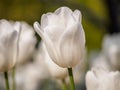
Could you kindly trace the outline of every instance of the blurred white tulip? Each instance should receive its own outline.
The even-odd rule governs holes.
[[[83,28],[81,22],[82,17],[81,16],[81,12],[79,10],[75,10],[74,13],[70,8],[66,7],[60,7],[53,13],[50,12],[46,14],[43,14],[41,18],[41,25],[37,22],[34,23],[34,27],[37,33],[40,35],[44,42],[47,49],[48,53],[53,61],[58,65],[64,68],[69,68],[73,67],[80,62],[81,59],[83,55],[85,47],[85,36]]]
[[[96,52],[91,52],[90,57],[89,64],[90,68],[100,68],[108,70],[111,70],[110,65],[108,63],[107,59],[104,55],[104,54],[99,52],[96,56]]]
[[[15,22],[14,24],[6,20],[2,19],[1,21],[0,19],[0,71],[4,72],[9,70],[15,66],[18,53],[17,49],[18,45],[18,41],[20,29],[20,24],[19,22]]]
[[[37,40],[35,36],[35,33],[33,29],[30,25],[25,22],[21,22],[21,32],[19,42],[19,54],[17,64],[22,64],[26,62],[32,58],[30,57],[32,57],[35,50],[35,46],[37,42]]]
[[[110,72],[99,68],[96,68],[92,69],[93,70],[87,72],[86,77],[86,84],[87,90],[119,90],[120,88],[120,72],[116,71],[117,72]]]
[[[47,76],[42,74],[46,74],[39,71],[39,67],[37,66],[33,63],[29,63],[25,65],[16,69],[16,80],[17,90],[37,90],[38,86],[43,82],[44,78],[44,77]]]
[[[115,70],[120,70],[120,33],[117,34],[111,35],[109,35],[105,36],[103,43],[103,52],[104,54],[107,58],[112,69]]]

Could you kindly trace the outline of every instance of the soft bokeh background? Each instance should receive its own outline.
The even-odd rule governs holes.
[[[32,25],[36,21],[40,21],[41,16],[43,13],[52,12],[54,11],[61,6],[67,6],[71,8],[73,10],[78,9],[81,11],[82,15],[82,23],[85,31],[86,37],[86,45],[87,51],[88,53],[94,50],[98,50],[98,52],[101,48],[103,36],[109,33],[110,34],[116,33],[120,32],[120,1],[118,0],[0,0],[0,19],[14,20],[21,21],[25,21]],[[50,85],[54,84],[53,82],[49,81],[47,81],[46,84],[49,88],[51,87]],[[45,88],[43,83],[43,90]],[[39,40],[40,40],[39,36],[38,39]],[[51,90],[53,89],[48,89]],[[57,90],[57,88],[55,89]],[[36,35],[37,37],[37,34]]]
[[[102,36],[106,33],[109,32],[111,33],[120,31],[120,28],[118,28],[118,24],[120,21],[120,5],[119,0],[0,0],[0,19],[4,18],[10,20],[19,20],[26,21],[32,25],[34,21],[40,21],[41,16],[43,13],[52,12],[61,6],[67,6],[74,10],[74,9],[78,9],[81,10],[83,18],[83,22],[82,20],[83,25],[86,35],[86,39],[87,43],[86,43],[88,50],[95,49],[99,49],[101,45]],[[111,30],[108,29],[109,25],[111,26],[112,24]]]

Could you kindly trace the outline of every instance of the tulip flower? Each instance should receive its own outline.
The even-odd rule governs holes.
[[[90,65],[89,64],[90,68],[102,68],[107,70],[111,70],[110,65],[108,63],[106,56],[103,55],[103,53],[99,53],[99,55],[93,56],[92,54],[90,60],[88,61],[90,61],[89,63]],[[93,54],[95,54],[94,52]]]
[[[17,90],[38,90],[36,89],[42,85],[40,84],[43,84],[44,77],[46,76],[46,73],[41,72],[43,71],[40,72],[39,67],[37,66],[33,63],[29,63],[25,65],[16,69],[16,84]]]
[[[19,65],[19,66],[24,64],[25,63],[29,60],[30,60],[35,50],[35,45],[37,41],[35,37],[35,33],[33,29],[30,25],[25,22],[21,21],[23,22],[19,22],[21,23],[21,31],[19,39],[19,44],[18,49],[19,47],[18,53],[19,53],[17,57],[17,65]],[[17,90],[15,89],[16,87],[15,82],[14,78],[15,80],[15,69],[13,69],[13,74],[12,72],[13,76],[12,74],[13,78],[13,84],[14,82],[13,86],[13,90]],[[13,21],[12,23],[14,23]]]
[[[66,7],[60,7],[53,13],[51,13],[43,14],[41,18],[41,25],[37,22],[34,23],[34,27],[36,31],[40,36],[45,44],[48,53],[52,60],[58,65],[64,68],[71,68],[78,64],[78,63],[81,59],[83,55],[85,47],[85,36],[83,28],[81,22],[81,14],[79,10],[72,11],[70,8]],[[72,74],[71,70],[70,71]]]
[[[37,22],[34,23],[34,27],[36,31],[40,36],[43,40],[46,46],[48,52],[53,61],[60,66],[64,68],[73,67],[80,61],[85,47],[85,38],[84,31],[82,27],[81,20],[81,14],[79,10],[75,10],[73,13],[72,10],[67,7],[62,7],[58,9],[53,13],[51,13],[43,14],[41,20],[41,25]]]
[[[120,33],[116,34],[110,35],[108,35],[104,37],[103,44],[103,51],[104,55],[107,57],[110,67],[111,65],[112,70],[120,70]]]
[[[8,71],[14,67],[15,66],[18,53],[18,40],[19,36],[20,24],[19,22],[13,23],[10,22],[6,20],[2,19],[1,21],[0,19],[0,72],[4,72],[6,83],[6,90],[9,90],[8,74],[7,71]]]
[[[30,25],[25,22],[21,22],[21,32],[19,42],[19,52],[17,64],[20,65],[21,65],[31,59],[32,56],[35,50],[35,46],[37,41],[35,35],[35,33],[33,29]]]
[[[12,24],[6,20],[0,20],[0,71],[3,72],[7,71],[11,69],[15,66],[17,53],[17,41],[19,33],[19,31],[18,32],[19,28],[20,24],[19,25],[17,21],[15,24]],[[16,30],[17,28],[18,30]]]
[[[87,90],[119,90],[120,88],[120,72],[118,71],[112,72],[104,70],[97,68],[96,68],[92,69],[92,70],[87,72],[86,77],[86,82]]]

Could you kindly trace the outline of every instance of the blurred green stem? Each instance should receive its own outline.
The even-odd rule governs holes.
[[[12,86],[13,90],[16,90],[16,86],[15,77],[15,66],[12,71]]]
[[[67,86],[66,85],[65,79],[62,79],[62,90],[67,90]]]
[[[73,75],[72,68],[68,68],[69,78],[70,82],[71,90],[75,90],[75,87]]]
[[[4,76],[6,85],[6,90],[10,90],[9,85],[8,72],[4,72]]]

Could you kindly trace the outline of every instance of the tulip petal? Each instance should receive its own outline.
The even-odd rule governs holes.
[[[4,46],[1,42],[0,45],[0,71],[5,71],[3,70],[7,68],[4,68],[4,66],[6,63],[6,57],[7,59],[6,54],[6,50],[5,52],[6,48],[4,48]]]
[[[37,22],[36,21],[33,25],[35,30],[39,36],[43,37],[43,30],[41,28],[40,24]]]
[[[43,14],[41,18],[41,28],[43,28],[43,29],[48,25],[48,21],[47,14]]]
[[[52,43],[51,37],[50,39],[49,37],[46,33],[42,33],[44,32],[39,28],[41,28],[38,22],[35,22],[34,25],[34,27],[36,31],[39,35],[40,37],[41,35],[41,37],[44,42],[48,52],[50,56],[56,64],[56,62],[58,62],[61,57],[58,55],[61,55],[57,52],[59,51],[57,50],[55,45],[53,41]]]
[[[58,15],[60,14],[66,17],[67,17],[67,15],[72,13],[72,10],[67,7],[61,7],[57,9],[54,13]]]
[[[12,30],[13,28],[11,23],[10,23],[6,20],[2,19],[1,21],[0,19],[0,32],[4,32],[9,33],[10,31],[14,31]],[[8,32],[8,30],[9,30],[9,31]]]
[[[82,45],[80,46],[85,47],[86,40],[85,39],[85,33],[83,28],[81,24],[79,25],[78,26],[78,27],[80,31],[79,30],[80,34],[80,39],[79,37],[81,44]]]
[[[21,27],[21,23],[19,22],[15,22],[13,27],[14,27],[15,30],[19,32]]]
[[[48,24],[44,29],[44,33],[45,33],[50,37],[48,38],[52,38],[50,39],[55,42],[57,40],[58,40],[64,30],[65,26],[65,24],[63,18],[60,17],[54,14],[49,13],[45,14],[48,15],[45,17],[48,17]],[[56,25],[56,23],[57,23],[57,24]],[[57,38],[54,38],[55,37]]]
[[[65,68],[63,68],[54,63],[49,56],[47,52],[44,54],[46,54],[46,58],[45,58],[48,68],[49,69],[52,76],[56,78],[62,79],[66,77],[67,75],[67,69]],[[44,50],[46,51],[45,47]]]
[[[99,84],[97,79],[95,75],[90,71],[88,71],[86,75],[86,84],[87,90],[98,90],[95,88],[98,88]]]
[[[80,11],[79,10],[75,10],[73,13],[74,18],[75,16],[76,21],[80,22],[80,24],[82,20],[82,16]]]
[[[2,48],[5,50],[2,51],[4,59],[3,61],[2,59],[2,65],[0,69],[0,71],[6,71],[10,69],[14,66],[16,62],[17,52],[17,37],[16,39],[17,35],[17,31],[12,31],[14,32],[10,33],[12,35],[8,35],[6,39],[5,38],[5,43],[2,44],[6,46]]]
[[[17,31],[14,31],[8,41],[7,51],[8,49],[7,54],[8,52],[8,62],[9,64],[7,65],[11,65],[8,67],[14,67],[12,66],[16,63],[17,55],[17,44],[18,46],[17,42],[17,38],[18,34]],[[12,59],[12,63],[11,61]],[[11,52],[12,52],[12,53],[11,54]]]
[[[47,27],[43,30],[46,31],[43,33],[46,33],[53,42],[58,42],[58,40],[62,34],[64,29],[65,28],[61,27],[53,26],[54,27],[50,26],[52,27]],[[57,32],[57,30],[58,30],[58,31]]]
[[[87,90],[119,90],[120,86],[120,82],[119,78],[120,76],[120,72],[116,71],[117,72],[112,72],[98,68],[93,68],[92,70],[87,72],[86,77],[86,82]]]
[[[70,21],[71,23],[74,18],[73,16],[72,18],[72,12],[73,14],[72,10],[67,7],[60,7],[62,8],[58,8],[54,13],[58,16],[60,17],[58,19],[63,22],[63,24],[66,26]]]
[[[64,18],[62,18],[57,15],[53,13],[54,14],[47,14],[48,20],[48,26],[50,27],[54,27],[55,26],[59,28],[60,27],[65,27],[64,24],[65,26],[64,22]],[[56,23],[57,23],[57,24],[56,25]]]
[[[79,25],[75,25],[74,23],[74,26],[69,27],[67,31],[66,29],[65,31],[61,37],[60,42],[60,48],[63,59],[64,57],[64,62],[65,60],[67,65],[68,63],[68,67],[72,67],[76,65],[76,62],[77,64],[80,60],[83,54],[83,52],[82,52],[84,49],[84,44],[83,40],[80,39],[83,38],[84,38],[82,34],[84,34],[82,30]]]
[[[58,44],[56,44],[56,43],[52,42],[52,40],[47,35],[46,33],[44,34],[43,41],[44,41],[46,48],[47,49],[48,53],[52,59],[56,64],[61,65],[61,63],[59,63],[61,59],[62,60],[62,57],[61,56],[59,48],[57,48],[58,47]],[[63,63],[62,64],[63,64]]]

